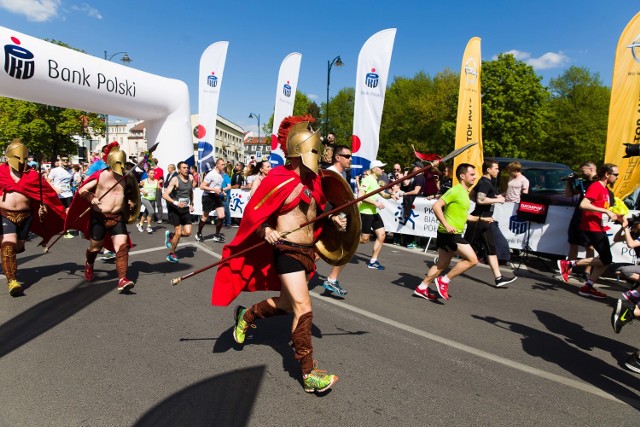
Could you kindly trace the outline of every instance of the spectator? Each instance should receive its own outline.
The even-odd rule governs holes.
[[[507,165],[507,170],[509,177],[507,188],[504,194],[505,200],[507,202],[520,203],[522,193],[523,194],[528,194],[529,190],[529,181],[522,173],[522,166],[519,162],[515,161]]]
[[[252,180],[251,187],[250,195],[252,196],[255,192],[262,181],[267,175],[271,169],[271,165],[270,161],[266,160],[261,160],[263,161],[257,163],[256,168],[258,169],[258,173],[256,174],[254,179]]]
[[[231,179],[227,171],[229,164],[228,162],[222,172],[223,182],[222,186],[223,190],[223,198],[224,216],[223,225],[227,228],[231,226],[230,198],[231,194]]]
[[[333,165],[333,155],[335,148],[335,135],[333,132],[329,132],[326,141],[323,141],[324,148],[323,151],[322,156],[320,160],[320,164],[321,168],[325,169]]]
[[[190,170],[191,176],[192,174],[194,188],[198,188],[200,184],[200,175],[199,177],[197,166],[193,165],[190,166]]]
[[[430,199],[435,198],[439,192],[439,180],[440,178],[438,169],[432,166],[423,173],[424,179],[424,184],[421,195]],[[421,162],[417,162],[421,164]]]
[[[441,195],[446,193],[453,185],[452,175],[452,171],[451,166],[447,165],[445,165],[441,180],[440,181],[440,187],[439,194]]]
[[[423,174],[419,174],[408,180],[409,184],[405,186],[405,190],[402,194],[403,218],[405,222],[411,217],[411,215],[416,197],[422,194],[423,189],[425,185],[425,178]],[[424,163],[417,161],[412,164],[412,173],[416,172],[424,167]],[[407,245],[407,248],[412,249],[418,248],[418,242],[413,241]]]

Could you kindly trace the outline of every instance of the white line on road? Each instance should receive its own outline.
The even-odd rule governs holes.
[[[564,377],[495,355],[461,343],[424,331],[376,314],[345,303],[341,301],[336,300],[322,296],[316,292],[310,292],[311,296],[321,301],[340,307],[369,318],[422,337],[485,359],[543,378],[571,387],[575,389],[614,401],[622,403],[626,403],[634,407],[640,406],[640,400],[624,397],[611,394],[591,385]]]

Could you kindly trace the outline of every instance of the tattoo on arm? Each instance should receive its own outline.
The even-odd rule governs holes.
[[[480,202],[484,201],[487,197],[487,195],[485,193],[479,192],[477,194],[477,201]]]

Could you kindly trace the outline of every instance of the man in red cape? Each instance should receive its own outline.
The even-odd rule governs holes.
[[[42,237],[41,245],[45,245],[53,235],[62,232],[66,216],[64,207],[54,190],[47,181],[42,179],[38,171],[29,168],[25,172],[28,152],[27,148],[20,139],[14,139],[6,150],[7,162],[0,165],[0,214],[2,218],[2,238],[0,246],[0,252],[3,268],[8,281],[9,292],[13,297],[23,294],[23,288],[16,279],[17,269],[17,263],[16,254],[24,251],[24,246],[30,231]]]
[[[312,322],[312,310],[306,275],[314,273],[316,256],[314,242],[321,232],[321,225],[317,223],[302,227],[298,226],[313,220],[325,207],[326,201],[318,174],[318,155],[321,142],[319,135],[310,129],[311,116],[286,118],[280,126],[278,138],[282,148],[289,161],[288,165],[275,168],[264,178],[246,207],[240,227],[234,240],[223,248],[223,259],[264,240],[273,246],[263,245],[248,253],[246,257],[236,257],[221,265],[215,277],[212,296],[212,305],[227,306],[242,291],[268,290],[281,292],[278,297],[269,298],[248,308],[238,306],[235,310],[235,324],[233,335],[236,343],[244,344],[246,331],[257,318],[264,318],[293,312],[292,341],[295,348],[295,357],[301,364],[304,391],[309,392],[324,392],[338,380],[337,376],[318,370],[312,356],[313,352],[311,332]],[[334,215],[328,226],[346,227],[346,219]]]
[[[120,293],[125,293],[134,287],[134,282],[126,277],[128,266],[128,257],[129,249],[132,245],[126,226],[127,222],[135,221],[140,208],[139,186],[134,176],[128,174],[121,182],[120,180],[125,173],[126,154],[114,145],[107,154],[107,162],[108,168],[97,171],[87,178],[75,195],[69,210],[65,228],[79,229],[90,243],[86,253],[84,276],[86,281],[91,282],[94,277],[93,267],[96,257],[103,246],[110,251],[115,252],[116,269],[118,274],[118,283],[117,288]]]

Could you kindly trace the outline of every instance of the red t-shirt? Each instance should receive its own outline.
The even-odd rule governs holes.
[[[594,207],[609,209],[609,190],[599,182],[594,182],[588,189],[585,195],[585,198],[589,199]],[[582,212],[580,227],[581,230],[586,231],[605,232],[605,228],[602,224],[603,213],[584,210]]]

